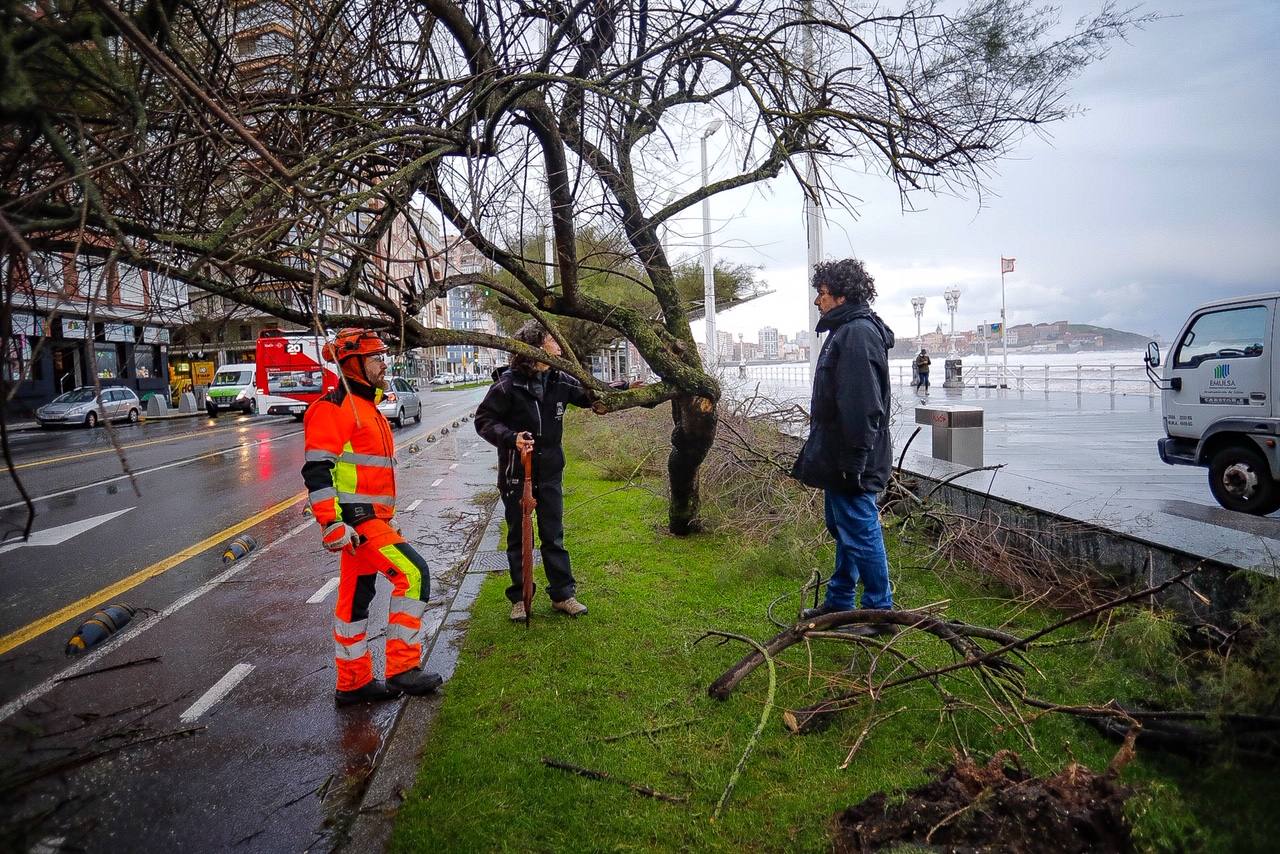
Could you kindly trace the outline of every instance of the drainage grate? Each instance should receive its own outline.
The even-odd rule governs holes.
[[[474,556],[467,571],[504,571],[508,569],[507,555],[505,551],[478,551]],[[534,550],[534,562],[536,566],[541,563],[540,550]]]

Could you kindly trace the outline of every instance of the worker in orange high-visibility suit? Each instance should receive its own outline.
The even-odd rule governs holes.
[[[302,472],[309,494],[309,506],[322,530],[325,549],[340,553],[340,577],[333,629],[337,683],[335,702],[339,705],[392,699],[404,693],[418,696],[436,691],[443,679],[421,669],[424,612],[429,595],[430,579],[427,562],[401,537],[394,515],[396,497],[394,443],[389,423],[377,408],[385,381],[387,345],[372,331],[357,328],[340,330],[335,341],[325,345],[324,357],[340,363],[344,383],[308,408],[305,418],[305,462]],[[389,578],[393,588],[386,637],[386,682],[375,680],[367,638],[369,605],[374,595],[377,572]]]

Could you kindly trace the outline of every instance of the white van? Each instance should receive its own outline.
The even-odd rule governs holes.
[[[210,416],[216,417],[220,410],[236,410],[249,414],[253,402],[256,365],[252,363],[224,364],[217,371],[206,397],[206,408]]]
[[[1208,303],[1192,311],[1163,365],[1158,344],[1149,343],[1145,360],[1149,377],[1162,389],[1162,408],[1166,437],[1157,441],[1160,458],[1168,464],[1204,466],[1209,468],[1209,487],[1216,501],[1227,509],[1264,516],[1280,509],[1280,411],[1275,403],[1280,396],[1280,326],[1275,322],[1280,292]]]

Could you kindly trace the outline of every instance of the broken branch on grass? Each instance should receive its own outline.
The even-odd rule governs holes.
[[[893,711],[877,716],[869,716],[868,720],[842,764],[838,768],[838,770],[846,770],[850,764],[866,738],[874,727],[907,710],[906,705]]]
[[[755,640],[741,635],[713,630],[705,633],[703,637],[714,636],[741,641],[752,646],[768,665],[769,683],[764,707],[756,728],[749,740],[723,791],[711,818],[712,823],[719,818],[748,759],[762,733],[774,706],[777,679],[775,663],[768,651]]]
[[[1060,629],[1181,583],[1202,569],[1199,565],[1174,576],[1161,583],[1070,615],[1024,637],[1020,637],[997,630],[941,619],[930,613],[920,611],[852,610],[821,615],[786,629],[764,644],[750,642],[756,649],[726,671],[708,687],[709,696],[724,701],[741,681],[763,662],[768,661],[773,682],[773,658],[791,646],[847,625],[873,624],[905,626],[934,636],[948,645],[959,655],[959,660],[936,668],[926,669],[842,693],[789,713],[796,723],[793,732],[807,731],[817,725],[819,718],[844,709],[868,694],[879,698],[885,691],[925,680],[935,684],[940,676],[963,670],[975,670],[985,689],[994,690],[1008,701],[1026,696],[1021,668],[1005,657],[1026,649],[1028,645]],[[1000,643],[995,649],[984,650],[977,639]],[[995,705],[1001,705],[988,691],[988,695]]]
[[[610,743],[636,736],[648,736],[668,730],[692,725],[699,722],[701,718],[691,718],[686,720],[657,726],[645,729],[636,729],[614,735],[590,740],[599,743]]]
[[[541,762],[545,766],[561,770],[590,779],[612,782],[624,786],[641,795],[663,801],[675,803],[685,803],[688,797],[671,795],[660,792],[647,786],[630,782],[616,777],[606,772],[585,768],[548,757],[542,757]]]

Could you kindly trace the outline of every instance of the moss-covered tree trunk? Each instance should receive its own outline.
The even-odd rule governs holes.
[[[714,441],[717,425],[716,403],[712,398],[700,395],[684,394],[672,399],[672,416],[674,425],[671,437],[672,447],[668,460],[668,474],[671,495],[669,505],[669,528],[672,533],[681,536],[699,532],[702,528],[700,517],[699,470]]]

